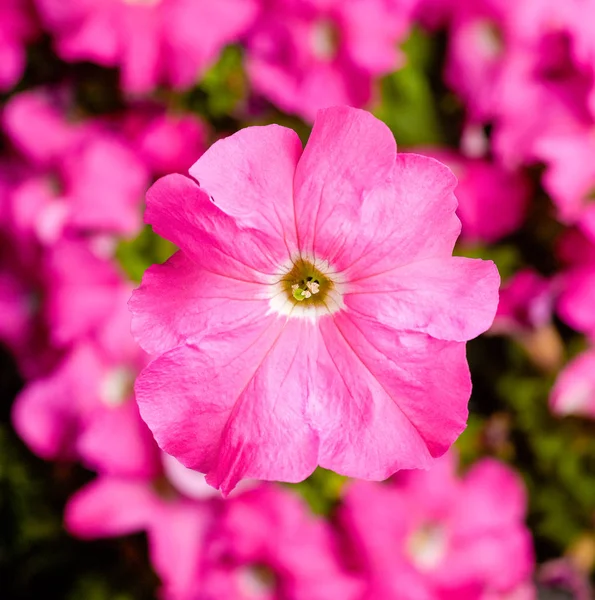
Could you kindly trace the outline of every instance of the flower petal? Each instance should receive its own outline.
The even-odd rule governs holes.
[[[264,232],[272,238],[279,238],[285,241],[289,255],[295,255],[297,250],[295,221],[293,203],[293,183],[296,167],[302,152],[302,145],[297,135],[293,130],[275,125],[252,127],[244,129],[212,145],[190,169],[190,175],[198,181],[200,186],[211,198],[217,207],[236,220],[239,226],[252,228]]]
[[[288,260],[287,249],[281,237],[272,238],[265,232],[247,227],[242,227],[215,205],[204,191],[190,178],[174,173],[160,179],[147,191],[147,207],[144,220],[152,225],[155,232],[174,243],[194,260],[214,272],[251,281],[261,281],[280,271],[278,266]]]
[[[178,252],[162,265],[154,265],[145,272],[140,287],[134,291],[129,306],[133,314],[132,333],[146,352],[156,354],[177,346],[190,336],[212,328],[226,329],[237,327],[267,313],[269,285],[235,279],[209,271],[193,262],[183,252]]]
[[[373,275],[418,260],[435,257],[450,256],[461,229],[460,221],[456,215],[457,203],[454,191],[457,182],[451,171],[441,163],[428,157],[411,154],[399,154],[396,159],[391,182],[383,188],[379,187],[365,198],[359,220],[352,225],[359,235],[340,257],[342,265],[346,265],[345,278],[350,279]]]
[[[396,144],[392,134],[386,125],[365,111],[346,107],[334,107],[319,111],[309,140],[297,168],[295,178],[295,214],[298,232],[298,242],[303,253],[333,262],[338,261],[335,267],[340,269],[344,266],[340,259],[345,247],[351,247],[361,232],[354,226],[361,220],[364,203],[371,190],[386,184],[392,174],[396,156]]]
[[[491,261],[476,260],[458,257],[451,257],[419,261],[375,276],[364,278],[349,284],[349,292],[345,297],[345,303],[349,310],[377,321],[397,330],[420,331],[438,339],[457,341],[467,341],[486,331],[492,323],[498,304],[498,291],[500,279],[497,269]]]
[[[310,379],[314,366],[309,348],[316,331],[312,324],[303,320],[283,320],[272,314],[253,323],[215,334],[207,333],[171,350],[155,360],[142,372],[136,383],[136,393],[141,413],[162,449],[175,457],[188,467],[206,473],[208,483],[228,494],[241,478],[276,479],[286,481],[301,481],[313,471],[317,463],[318,438],[304,417],[305,405],[309,395]]]
[[[433,458],[442,455],[465,428],[467,416],[467,403],[471,388],[464,344],[435,340],[423,334],[398,332],[379,323],[357,320],[347,312],[339,312],[332,318],[321,320],[320,325],[326,351],[326,361],[320,356],[318,379],[326,378],[327,400],[310,418],[321,435],[320,465],[349,476],[367,479],[383,479],[400,469],[430,467]]]
[[[157,499],[148,483],[144,480],[134,480],[111,477],[100,477],[77,492],[70,498],[65,511],[65,526],[69,532],[79,537],[89,539],[124,535],[144,530],[150,522],[157,508]]]

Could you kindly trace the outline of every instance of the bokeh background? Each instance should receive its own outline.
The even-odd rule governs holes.
[[[595,556],[595,154],[595,2],[588,0],[460,0],[1,0],[0,21],[0,598],[7,599],[65,598],[91,600],[272,598],[450,600],[590,599]],[[463,232],[456,253],[495,260],[503,280],[500,308],[491,331],[467,345],[474,385],[468,428],[435,474],[404,474],[385,484],[361,485],[321,469],[298,485],[254,486],[225,501],[200,480],[161,459],[137,416],[130,384],[146,360],[130,337],[126,300],[148,266],[165,260],[176,250],[141,223],[145,190],[161,175],[185,171],[211,143],[246,126],[276,123],[294,128],[306,142],[317,108],[344,103],[370,110],[391,128],[401,151],[424,152],[448,164],[459,179],[458,195]],[[499,471],[497,475],[475,475],[486,465]]]

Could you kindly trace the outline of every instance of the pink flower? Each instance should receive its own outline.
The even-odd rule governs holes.
[[[123,121],[120,125],[128,139],[131,139],[143,161],[155,175],[159,176],[174,172],[185,173],[206,148],[206,126],[196,115],[188,113],[168,113],[156,106],[144,106],[140,105],[132,108],[124,117]]]
[[[489,328],[496,310],[499,276],[493,263],[450,256],[460,229],[453,190],[457,182],[449,170],[432,158],[398,153],[389,128],[366,112],[344,107],[320,111],[305,151],[294,131],[276,126],[248,128],[214,144],[189,171],[193,179],[174,174],[157,182],[148,194],[145,220],[181,249],[167,263],[150,268],[131,301],[134,335],[147,352],[158,355],[137,380],[136,391],[141,413],[163,449],[189,467],[207,474],[207,481],[227,493],[243,478],[300,481],[320,465],[350,476],[381,480],[401,468],[427,467],[448,448],[465,426],[470,385],[464,342]]]
[[[526,268],[516,273],[501,289],[498,310],[491,330],[495,332],[516,333],[528,332],[542,327],[551,322],[553,310],[553,288],[552,283],[531,269]]]
[[[317,109],[338,104],[347,104],[358,107],[364,106],[372,99],[374,78],[394,70],[401,62],[395,45],[408,34],[411,18],[412,0],[353,0],[346,2],[339,0],[266,0],[260,17],[248,39],[247,46],[247,67],[249,78],[255,91],[268,99],[284,111],[297,114],[310,121],[314,119]]]
[[[14,227],[45,244],[54,244],[66,234],[94,234],[101,233],[127,235],[137,232],[140,226],[139,202],[148,184],[148,171],[123,140],[95,122],[69,124],[63,111],[55,104],[57,95],[35,90],[14,96],[6,105],[3,116],[3,124],[11,141],[28,163],[29,173],[13,190],[11,203]]]
[[[56,51],[66,61],[89,60],[107,66],[120,66],[122,71],[122,85],[126,91],[136,94],[149,92],[161,83],[178,88],[190,87],[196,82],[200,74],[214,62],[224,45],[237,41],[254,20],[258,4],[254,0],[129,0],[36,0],[41,17],[54,37]]]
[[[361,582],[346,572],[339,559],[338,545],[328,524],[312,515],[303,501],[291,492],[280,487],[271,485],[258,488],[240,495],[225,504],[223,514],[218,523],[208,561],[204,569],[204,576],[195,596],[196,600],[219,600],[225,598],[237,600],[279,600],[287,598],[294,600],[360,600]]]
[[[534,364],[547,372],[557,372],[564,360],[564,347],[563,342],[552,320],[555,301],[556,282],[543,277],[529,267],[516,273],[501,288],[498,310],[490,331],[491,333],[511,336],[522,346]]]
[[[570,414],[581,415],[595,419],[595,350],[591,349],[579,355],[570,362],[559,375],[550,395],[550,406],[553,412],[562,416]]]
[[[467,158],[450,151],[436,148],[437,149],[423,149],[423,153],[433,157],[448,165],[459,179],[455,193],[459,204],[457,213],[462,223],[461,239],[470,243],[492,243],[507,235],[515,232],[523,223],[527,210],[531,186],[521,173],[508,170],[497,163],[477,158]]]
[[[529,581],[534,562],[530,533],[523,523],[526,507],[525,490],[517,475],[506,466],[491,459],[485,459],[477,463],[461,478],[456,477],[454,457],[450,455],[439,460],[430,471],[404,472],[391,483],[352,482],[347,489],[340,515],[350,541],[355,560],[368,583],[367,592],[362,598],[390,600],[483,600],[505,597]]]
[[[3,0],[0,6],[0,91],[6,91],[19,81],[25,69],[26,55],[25,45],[36,37],[39,31],[30,6],[28,0]]]
[[[132,384],[145,360],[143,353],[130,344],[129,323],[116,312],[101,322],[101,331],[95,332],[95,340],[90,336],[79,339],[66,353],[55,369],[48,375],[29,382],[17,398],[13,408],[13,423],[19,434],[35,453],[46,459],[79,459],[88,467],[107,474],[137,476],[155,474],[156,449],[150,433],[140,418],[132,391]]]

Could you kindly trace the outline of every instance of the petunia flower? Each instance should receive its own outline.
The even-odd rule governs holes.
[[[373,97],[373,78],[389,73],[403,63],[396,46],[409,32],[414,0],[404,0],[265,0],[261,14],[247,39],[247,72],[254,90],[287,112],[296,114],[309,121],[313,120],[318,109],[337,104],[364,107]]]
[[[109,316],[103,312],[107,307],[101,298],[95,307],[91,298],[107,292],[84,281],[82,298],[79,290],[70,289],[74,308],[79,302],[87,307],[88,329],[74,339],[68,341],[68,348],[54,370],[44,376],[29,381],[14,403],[12,415],[14,427],[33,452],[46,459],[78,459],[86,466],[104,473],[119,476],[142,476],[155,474],[156,447],[149,431],[139,415],[132,388],[135,376],[146,362],[146,357],[132,341],[129,331],[131,315],[126,311],[121,292],[127,285],[111,288],[112,304]],[[81,322],[81,308],[72,311]]]
[[[347,486],[339,515],[345,534],[345,551],[352,553],[352,560],[368,584],[362,600],[381,598],[385,600],[478,600],[533,599],[535,591],[529,581],[534,563],[531,535],[524,523],[527,502],[525,489],[516,473],[505,465],[492,459],[478,461],[463,477],[456,476],[456,459],[450,454],[437,461],[432,470],[402,472],[392,481],[383,484],[359,481]]]
[[[202,580],[197,589],[196,600],[218,600],[224,598],[239,600],[279,600],[287,598],[294,600],[328,600],[338,598],[345,600],[360,600],[362,587],[360,579],[347,571],[341,559],[337,537],[328,523],[312,514],[303,500],[289,490],[273,485],[262,485],[225,502],[205,563]]]
[[[252,23],[257,13],[258,0],[132,0],[90,0],[82,3],[77,0],[35,0],[42,20],[53,35],[56,53],[66,61],[92,61],[102,65],[121,68],[122,87],[130,93],[141,94],[149,92],[162,83],[177,88],[186,88],[195,84],[200,74],[215,62],[221,49],[227,44],[237,41]]]
[[[319,465],[353,477],[383,479],[401,468],[427,468],[446,451],[466,425],[470,381],[464,342],[489,328],[497,306],[499,278],[494,263],[451,256],[460,228],[453,191],[457,180],[445,166],[430,158],[398,152],[389,128],[365,111],[343,107],[320,111],[305,150],[294,132],[278,126],[248,128],[214,144],[190,170],[191,178],[173,174],[158,181],[148,193],[145,220],[181,249],[166,264],[150,267],[132,298],[133,333],[145,351],[157,356],[136,381],[136,391],[141,413],[162,449],[189,467],[207,474],[207,482],[227,493],[243,478],[302,481]]]
[[[108,129],[104,124],[91,120],[71,123],[68,119],[65,108],[61,106],[60,90],[32,90],[13,96],[6,105],[2,117],[2,124],[9,139],[25,164],[28,172],[12,190],[13,227],[47,245],[56,244],[63,236],[84,234],[130,235],[138,232],[140,225],[139,202],[149,182],[149,174],[146,166],[124,139]]]

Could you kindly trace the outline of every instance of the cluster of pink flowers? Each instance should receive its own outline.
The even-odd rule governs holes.
[[[150,559],[166,600],[535,600],[534,557],[524,485],[512,467],[488,457],[463,470],[451,446],[466,427],[471,386],[465,343],[485,332],[514,337],[544,371],[558,374],[549,400],[553,414],[595,417],[595,0],[454,1],[450,0],[3,0],[0,10],[0,93],[10,92],[0,114],[0,343],[12,352],[25,385],[12,406],[13,427],[31,450],[46,460],[77,461],[98,476],[68,501],[64,525],[74,536],[90,539],[146,532]],[[465,120],[458,149],[425,146],[402,153],[388,127],[363,109],[378,104],[380,78],[402,67],[407,59],[399,47],[415,26],[448,32],[443,80],[459,99]],[[240,108],[245,122],[270,122],[270,105],[313,126],[306,146],[292,129],[275,125],[244,128],[215,141],[209,126],[174,100],[201,81],[228,44],[241,44],[250,102]],[[559,270],[551,276],[524,267],[503,283],[493,262],[461,257],[466,251],[513,238],[527,223],[533,191],[539,184],[550,197],[561,234],[556,250]],[[117,69],[124,105],[117,114],[90,115],[80,110],[72,81],[26,89],[26,48],[45,37],[60,60]],[[144,221],[179,250],[164,263],[150,266],[136,290],[117,262],[118,244],[142,234]],[[305,480],[319,466],[361,481],[344,481],[331,519],[316,515],[289,484]],[[586,339],[586,349],[565,364],[554,315]]]

